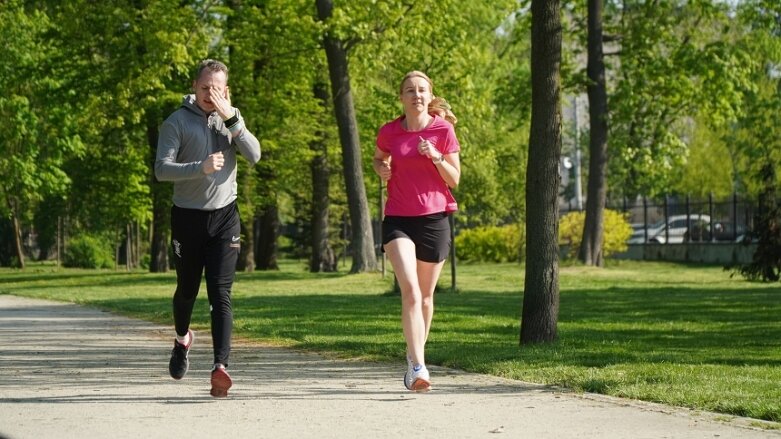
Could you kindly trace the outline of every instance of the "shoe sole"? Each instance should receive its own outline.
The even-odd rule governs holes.
[[[211,396],[218,398],[224,398],[228,396],[228,391],[232,386],[232,380],[228,375],[224,373],[212,375],[211,383],[212,387],[210,391]]]
[[[420,378],[416,379],[408,388],[406,381],[407,374],[405,372],[404,383],[405,386],[408,390],[418,392],[426,392],[431,390],[431,385],[430,381]]]
[[[429,381],[422,379],[416,379],[412,384],[410,390],[417,392],[427,392],[431,390],[431,384]]]
[[[174,380],[178,381],[183,379],[187,372],[187,370],[184,371],[186,372],[180,376],[178,376],[170,372],[170,368],[169,370],[169,374],[173,380]],[[190,368],[189,367],[189,363],[186,367],[186,369]]]

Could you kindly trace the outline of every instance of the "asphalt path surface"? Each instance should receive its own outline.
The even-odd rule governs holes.
[[[190,356],[190,371],[181,382],[170,379],[167,368],[174,329],[77,305],[0,295],[0,439],[74,438],[396,438],[407,437],[456,438],[781,438],[781,431],[758,428],[755,420],[590,394],[577,394],[550,387],[430,366],[434,389],[427,393],[411,393],[402,386],[405,365],[328,359],[320,355],[235,340],[230,369],[235,384],[226,400],[209,396],[209,378],[212,355],[209,332],[198,332]]]

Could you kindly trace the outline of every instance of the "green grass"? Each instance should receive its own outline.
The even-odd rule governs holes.
[[[524,268],[513,264],[458,265],[458,294],[450,292],[450,273],[445,269],[436,298],[436,313],[426,355],[429,363],[573,389],[670,404],[778,422],[781,415],[781,284],[752,283],[731,277],[719,267],[643,262],[620,262],[603,269],[575,266],[562,267],[560,275],[561,295],[558,342],[548,345],[518,347]],[[399,320],[400,298],[390,293],[393,277],[376,274],[309,274],[301,262],[285,261],[280,272],[238,273],[234,290],[235,334],[242,337],[341,356],[377,360],[403,361],[404,349]],[[175,282],[175,275],[105,271],[66,270],[39,264],[22,271],[0,269],[0,293],[71,301],[171,325],[171,296]],[[204,287],[193,318],[196,329],[209,330]]]

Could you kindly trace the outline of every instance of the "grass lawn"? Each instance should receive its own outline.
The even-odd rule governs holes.
[[[752,283],[733,277],[718,267],[623,261],[602,269],[563,265],[560,274],[561,293],[558,342],[550,345],[518,347],[524,268],[514,264],[458,265],[458,293],[451,293],[449,263],[441,279],[432,331],[427,346],[427,362],[532,382],[560,385],[577,391],[587,391],[781,422],[781,284]],[[400,298],[388,292],[392,290],[391,274],[384,279],[378,274],[309,274],[303,262],[285,261],[279,272],[238,273],[234,291],[235,335],[247,338],[342,356],[402,362],[405,351],[400,326]],[[0,293],[76,302],[172,326],[171,297],[175,282],[174,273],[158,274],[135,272],[59,269],[50,265],[31,265],[25,271],[0,269]],[[194,316],[194,329],[208,331],[208,309],[204,286]]]

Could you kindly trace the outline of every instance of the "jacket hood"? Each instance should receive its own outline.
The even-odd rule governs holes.
[[[203,116],[208,116],[208,114],[203,111],[196,103],[196,98],[194,94],[189,94],[184,96],[181,106],[193,112],[198,115]]]

